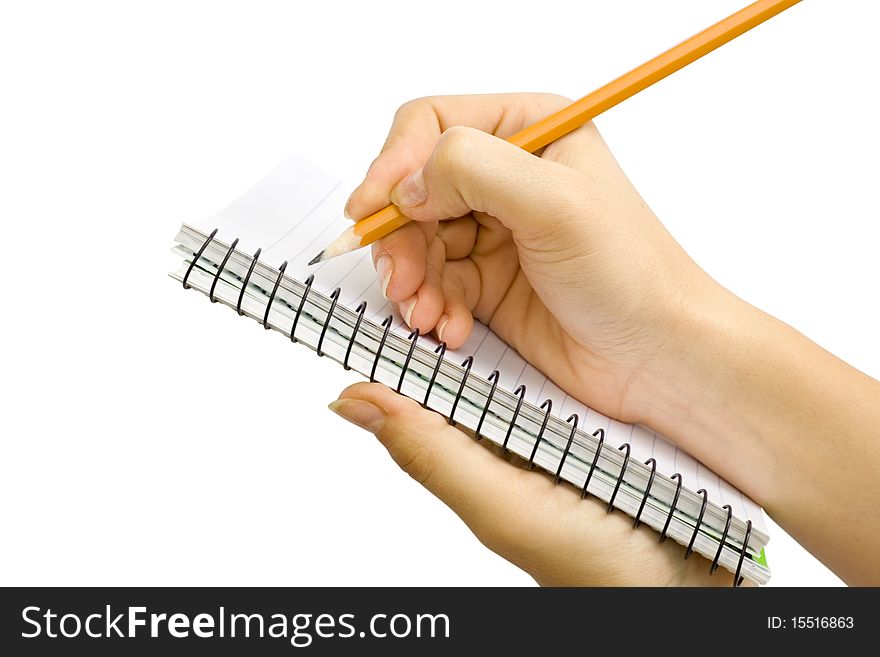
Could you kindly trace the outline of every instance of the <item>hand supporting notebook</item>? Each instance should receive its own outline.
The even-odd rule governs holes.
[[[485,323],[574,397],[611,416],[659,429],[771,510],[776,519],[843,577],[854,582],[877,581],[878,573],[869,556],[878,549],[880,526],[867,501],[838,508],[854,476],[863,490],[877,485],[872,474],[880,470],[876,438],[866,454],[860,427],[865,413],[880,414],[880,386],[821,350],[801,335],[736,298],[699,269],[668,234],[626,178],[590,124],[547,147],[540,159],[475,130],[445,128],[464,125],[506,136],[566,102],[553,96],[513,96],[427,99],[404,106],[398,114],[384,149],[348,203],[348,214],[357,219],[393,201],[414,221],[374,246],[374,257],[388,298],[396,302],[410,326],[439,332],[452,347],[466,340],[474,317]],[[837,383],[841,403],[827,409],[828,393],[820,378],[803,376],[804,367],[813,367]],[[820,530],[832,517],[841,520],[834,533]],[[843,466],[828,470],[830,452]],[[383,393],[360,391],[361,400]],[[858,414],[845,412],[856,399]]]
[[[484,449],[492,443],[474,441],[472,437],[451,426],[439,415],[379,384],[359,383],[347,388],[330,407],[335,412],[375,434],[400,466],[458,514],[483,544],[529,573],[542,586],[732,586],[733,574],[720,568],[712,576],[708,560],[695,553],[689,560],[681,558],[685,548],[669,540],[658,546],[657,533],[644,524],[634,531],[632,519],[621,513],[607,514],[603,505],[583,501],[577,488],[555,485],[553,476],[524,471],[525,460],[497,449]]]

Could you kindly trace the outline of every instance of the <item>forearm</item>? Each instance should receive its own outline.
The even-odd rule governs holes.
[[[677,320],[680,339],[643,379],[645,422],[668,436],[764,506],[770,515],[799,541],[849,583],[862,584],[880,582],[880,564],[871,556],[880,554],[880,485],[880,384],[828,353],[792,328],[723,291],[696,312],[692,306]]]

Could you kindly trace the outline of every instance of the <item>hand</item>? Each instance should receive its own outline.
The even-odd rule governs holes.
[[[348,202],[347,213],[358,219],[386,206],[390,197],[414,222],[373,245],[373,255],[387,297],[397,303],[408,324],[425,332],[432,330],[453,349],[467,340],[475,318],[486,324],[570,394],[601,412],[625,421],[644,421],[651,396],[641,390],[651,371],[667,368],[682,337],[677,330],[686,307],[702,304],[720,290],[667,233],[625,176],[591,123],[546,147],[538,158],[500,140],[569,103],[564,97],[535,94],[427,98],[408,103],[399,109],[384,148]]]
[[[341,416],[375,434],[397,463],[408,473],[456,512],[484,545],[529,573],[540,585],[559,586],[583,585],[600,586],[732,585],[732,574],[721,568],[710,578],[710,563],[695,553],[685,561],[683,547],[670,540],[658,546],[658,533],[644,525],[633,530],[632,519],[618,511],[607,516],[604,506],[592,500],[583,501],[575,488],[566,484],[555,485],[552,477],[527,470],[498,458],[470,437],[448,425],[442,417],[380,384],[360,383],[347,388],[329,407]],[[506,457],[521,464],[521,458]]]

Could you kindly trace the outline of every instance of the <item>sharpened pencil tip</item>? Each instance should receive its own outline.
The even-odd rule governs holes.
[[[312,265],[324,262],[336,257],[353,251],[361,247],[361,237],[354,232],[354,226],[351,226],[344,231],[330,244],[307,264]]]

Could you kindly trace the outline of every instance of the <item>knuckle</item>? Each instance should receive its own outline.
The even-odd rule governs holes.
[[[444,131],[441,137],[441,141],[449,148],[459,148],[467,146],[473,139],[476,129],[464,126],[451,126]]]
[[[459,168],[469,162],[476,135],[476,129],[460,126],[454,126],[449,128],[442,134],[435,151],[435,155],[440,164],[450,168]]]
[[[421,485],[426,486],[433,475],[435,470],[435,464],[431,454],[422,444],[410,447],[405,453],[400,455],[400,458],[394,458],[402,469]]]
[[[426,486],[434,476],[437,468],[437,460],[431,444],[448,425],[437,413],[427,413],[418,407],[388,420],[379,437],[398,466],[420,484]],[[409,427],[419,427],[415,432]]]
[[[567,97],[560,94],[550,93],[541,93],[540,96],[548,105],[560,108],[570,105],[573,101]]]
[[[404,118],[411,113],[419,111],[426,106],[431,107],[432,105],[432,98],[426,96],[412,99],[405,102],[396,110],[394,119],[399,119]]]
[[[399,106],[395,112],[394,117],[395,122],[405,116],[412,108],[413,104],[417,103],[419,99],[414,99],[405,102]]]

